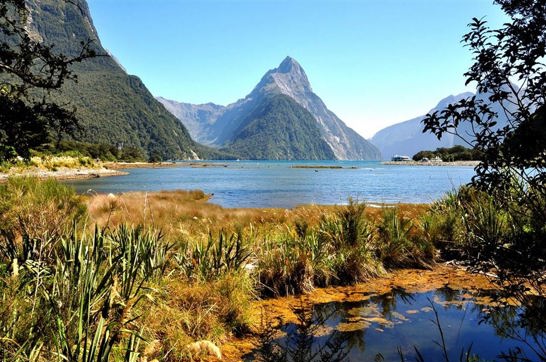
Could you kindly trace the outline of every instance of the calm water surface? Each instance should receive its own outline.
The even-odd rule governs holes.
[[[443,354],[440,330],[436,323],[439,321],[450,361],[458,361],[462,351],[479,356],[481,361],[500,361],[499,354],[520,349],[520,357],[526,356],[531,361],[537,360],[537,355],[533,353],[532,348],[546,345],[546,337],[544,329],[538,330],[523,322],[521,309],[513,307],[494,309],[480,303],[479,292],[473,294],[448,288],[443,288],[435,291],[409,294],[400,288],[384,295],[369,295],[369,299],[361,302],[336,302],[316,305],[311,313],[315,325],[320,324],[307,343],[301,343],[301,333],[294,324],[288,324],[283,327],[288,336],[275,341],[283,348],[289,348],[292,352],[306,350],[312,355],[331,351],[332,346],[337,346],[345,355],[344,361],[373,361],[400,362],[399,348],[405,356],[407,361],[416,361],[416,347],[427,362],[446,361]],[[528,345],[515,340],[515,335],[527,336]],[[253,352],[248,361],[256,356]],[[433,308],[438,312],[437,320]],[[376,359],[379,353],[383,359]]]
[[[379,162],[361,161],[307,161],[299,162],[277,161],[232,161],[230,162],[209,162],[220,167],[185,167],[150,169],[129,169],[129,176],[111,177],[67,182],[81,192],[114,193],[132,191],[149,191],[183,189],[199,189],[214,195],[211,201],[225,207],[279,207],[288,208],[303,204],[339,204],[346,203],[349,196],[365,202],[409,203],[428,203],[437,199],[462,184],[469,182],[474,173],[473,167],[395,166],[383,165]],[[293,168],[297,166],[339,166],[343,169],[305,168]]]

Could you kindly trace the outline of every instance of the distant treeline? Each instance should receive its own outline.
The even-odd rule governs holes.
[[[438,148],[434,151],[427,150],[416,153],[413,157],[413,161],[419,161],[425,158],[431,159],[437,157],[441,158],[442,160],[447,162],[454,161],[476,161],[480,160],[480,155],[478,150],[466,148],[463,146],[458,145],[450,148]]]

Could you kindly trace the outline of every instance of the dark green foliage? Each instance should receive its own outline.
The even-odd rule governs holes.
[[[466,148],[463,146],[458,145],[450,148],[438,148],[434,151],[421,151],[417,153],[412,157],[414,161],[419,161],[424,158],[433,159],[431,158],[438,157],[445,161],[449,162],[456,161],[476,161],[480,160],[480,155],[478,150]]]
[[[475,268],[486,271],[495,270],[499,277],[496,281],[502,286],[507,295],[517,298],[525,304],[527,298],[526,293],[529,286],[542,296],[546,295],[546,249],[544,245],[546,234],[546,139],[545,122],[546,67],[543,60],[546,55],[546,3],[541,0],[496,0],[510,19],[499,29],[491,29],[485,20],[474,18],[463,40],[473,53],[474,63],[465,75],[468,83],[475,83],[479,93],[490,95],[483,99],[472,97],[448,106],[443,110],[430,114],[424,119],[425,129],[440,137],[447,133],[456,133],[459,125],[465,124],[472,134],[458,134],[461,138],[470,137],[468,141],[481,155],[472,183],[477,190],[469,189],[458,194],[458,205],[468,240],[464,245],[470,261]],[[493,109],[500,109],[508,119],[506,126],[497,128],[497,115]]]
[[[504,283],[505,291],[509,296],[518,298],[521,302],[525,302],[527,288],[532,287],[541,295],[546,294],[544,276],[546,253],[543,242],[546,237],[546,231],[544,215],[535,213],[536,209],[544,210],[546,206],[546,200],[538,198],[534,201],[542,208],[516,202],[521,197],[517,193],[517,188],[512,189],[514,202],[510,207],[504,208],[499,205],[496,198],[482,191],[471,188],[462,188],[458,194],[456,203],[451,204],[449,213],[461,216],[458,224],[462,231],[457,242],[461,251],[462,258],[470,261],[475,269],[487,271],[495,270],[499,277],[499,282]]]
[[[535,206],[517,202],[522,198],[518,194],[519,188],[515,187],[511,190],[514,201],[509,207],[502,207],[494,196],[473,187],[463,187],[456,193],[435,204],[431,210],[436,232],[430,233],[436,236],[437,244],[445,258],[454,258],[468,265],[472,270],[495,275],[491,280],[499,286],[499,292],[493,295],[494,300],[498,303],[493,312],[487,315],[485,321],[495,326],[505,337],[517,340],[526,345],[534,344],[533,350],[534,356],[523,358],[520,350],[510,350],[501,358],[508,361],[531,360],[546,361],[546,341],[544,333],[546,329],[543,316],[546,291],[544,276],[546,255],[544,244],[546,237],[544,216],[535,214],[536,209],[546,210],[546,201],[537,197]],[[520,303],[523,312],[517,313],[508,301]],[[533,326],[530,334],[523,334],[517,329],[521,327]],[[511,307],[512,320],[502,320]]]
[[[211,158],[218,158],[222,155],[193,142],[184,126],[161,105],[149,92],[139,78],[128,75],[102,47],[95,29],[85,0],[65,1],[44,0],[28,2],[33,17],[28,32],[18,38],[4,31],[0,35],[0,39],[6,42],[6,49],[2,48],[2,63],[10,65],[4,56],[14,49],[21,53],[27,48],[32,57],[47,55],[50,66],[45,69],[31,66],[41,64],[39,59],[29,63],[29,68],[22,70],[29,74],[34,69],[42,69],[41,77],[21,77],[19,69],[1,78],[5,82],[0,93],[3,109],[0,113],[0,143],[13,147],[19,154],[28,157],[30,148],[36,148],[45,143],[51,143],[50,148],[57,148],[62,138],[69,136],[76,140],[112,147],[141,150],[121,158],[134,159],[139,152],[138,158],[157,160],[192,158],[202,153]],[[34,105],[21,98],[20,89],[30,88],[55,89],[56,93],[48,94],[48,103]],[[19,112],[26,107],[29,117],[20,117],[20,127],[13,127],[14,112]],[[12,148],[0,149],[0,156],[8,157],[12,153]],[[41,99],[43,92],[31,91],[30,96]],[[79,64],[75,63],[96,54],[100,56]],[[13,19],[13,13],[3,13],[6,18]],[[9,3],[24,3],[17,0],[10,0]],[[4,92],[9,89],[9,96]]]
[[[68,101],[77,108],[76,115],[80,121],[82,132],[75,138],[81,140],[90,140],[94,143],[114,146],[118,148],[135,147],[141,150],[153,161],[172,159],[185,159],[194,157],[191,151],[198,153],[201,146],[192,141],[186,129],[177,119],[165,110],[163,106],[154,99],[139,78],[133,76],[129,76],[113,63],[109,66],[102,66],[105,60],[101,59],[100,63],[86,66],[75,67],[75,72],[78,76],[78,83],[66,83],[59,98],[60,101]]]
[[[313,159],[317,160],[328,159],[335,159],[333,152],[322,138],[316,121],[312,115],[288,96],[282,95],[276,95],[265,98],[247,118],[243,121],[240,129],[234,132],[234,141],[225,149],[246,159],[301,160]]]
[[[73,112],[55,102],[51,96],[51,92],[58,92],[66,81],[76,79],[70,67],[95,55],[95,51],[91,49],[89,39],[84,42],[77,42],[77,51],[70,56],[58,53],[51,44],[42,43],[27,26],[31,17],[26,2],[17,0],[5,0],[0,3],[0,145],[0,161],[12,159],[17,155],[29,158],[31,149],[50,141],[58,143],[65,136],[74,134],[78,129],[78,123]]]
[[[57,147],[46,146],[37,149],[46,153],[58,153],[63,154],[88,157],[105,161],[120,161],[129,162],[146,161],[145,155],[140,148],[132,146],[124,146],[120,148],[107,144],[91,143],[68,140],[62,140]]]

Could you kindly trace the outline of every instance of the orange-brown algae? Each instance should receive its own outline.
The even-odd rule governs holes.
[[[281,320],[284,324],[298,322],[291,308],[333,302],[356,302],[368,300],[371,296],[386,294],[394,288],[401,288],[410,293],[425,292],[445,287],[457,290],[467,290],[469,298],[472,292],[495,289],[494,285],[483,275],[471,273],[462,268],[444,264],[438,264],[432,270],[410,269],[396,270],[389,272],[386,276],[373,279],[355,286],[320,288],[301,296],[291,296],[261,300],[254,302],[254,314],[252,320],[255,321],[251,328],[254,335],[247,338],[230,340],[222,348],[225,361],[240,361],[244,355],[252,351],[259,341],[255,335],[259,332],[264,320],[270,321],[272,325],[278,324]],[[345,331],[356,330],[368,327],[373,323],[379,323],[382,329],[392,327],[392,322],[374,314],[371,308],[365,318],[360,308],[355,308],[349,322],[338,325],[335,329]],[[408,311],[407,314],[432,311],[430,307],[425,307],[420,310]],[[491,300],[487,297],[479,297],[479,303],[490,304]]]

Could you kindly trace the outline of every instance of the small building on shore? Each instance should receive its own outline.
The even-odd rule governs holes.
[[[395,162],[399,162],[412,161],[412,160],[409,156],[403,155],[394,155],[391,159],[391,161]]]

